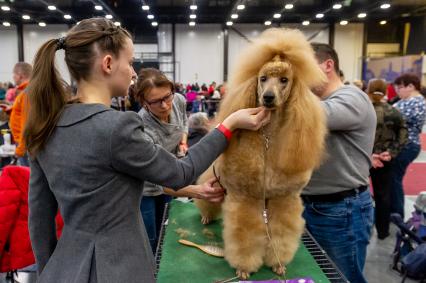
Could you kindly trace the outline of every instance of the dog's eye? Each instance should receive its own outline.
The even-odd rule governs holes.
[[[288,78],[284,77],[283,77],[280,79],[281,83],[287,83],[288,82]]]
[[[261,76],[260,79],[261,82],[265,82],[267,79],[267,77],[265,76]]]

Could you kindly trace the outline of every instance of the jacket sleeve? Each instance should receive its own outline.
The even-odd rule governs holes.
[[[16,98],[14,102],[10,116],[10,120],[9,123],[10,127],[15,143],[19,143],[22,132],[21,126],[22,112],[22,103],[23,93],[20,93]]]
[[[392,158],[395,158],[399,153],[408,141],[408,130],[406,126],[405,122],[402,116],[399,111],[393,108],[394,115],[395,119],[395,129],[394,127],[395,135],[395,142],[391,145],[393,146],[389,149],[390,155],[391,153]]]
[[[116,123],[112,131],[110,141],[110,152],[112,165],[115,170],[132,176],[141,180],[145,180],[159,185],[177,189],[184,187],[194,182],[197,177],[206,170],[215,159],[225,150],[227,143],[225,136],[219,131],[215,129],[189,150],[187,156],[181,159],[178,159],[160,146],[153,143],[143,130],[142,120],[134,113],[128,112],[122,114]]]
[[[31,241],[38,269],[38,273],[40,274],[44,268],[53,252],[57,244],[55,218],[58,209],[57,202],[51,190],[50,190],[48,182],[44,173],[37,160],[35,158],[31,163],[30,185],[29,192],[29,228]]]

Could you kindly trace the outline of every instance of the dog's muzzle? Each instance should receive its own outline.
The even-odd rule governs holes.
[[[262,97],[264,106],[268,108],[269,107],[273,107],[274,105],[275,98],[275,94],[273,92],[269,91],[268,91],[264,93]]]

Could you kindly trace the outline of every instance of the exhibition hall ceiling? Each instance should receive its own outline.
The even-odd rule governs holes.
[[[63,23],[74,24],[82,19],[97,16],[110,18],[118,24],[126,26],[139,26],[154,27],[164,23],[186,23],[194,26],[201,23],[216,23],[226,25],[241,23],[279,24],[284,23],[320,23],[359,22],[369,20],[375,20],[380,21],[426,14],[426,0],[394,0],[390,1],[354,0],[337,1],[325,0],[89,0],[0,0],[0,21],[12,24],[25,23],[39,23],[52,24]]]

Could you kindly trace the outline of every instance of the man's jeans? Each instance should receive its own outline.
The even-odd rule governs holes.
[[[306,226],[316,240],[351,283],[365,283],[367,282],[362,273],[364,267],[366,255],[366,250],[370,238],[374,212],[373,205],[369,190],[366,190],[358,195],[346,198],[338,202],[305,202],[305,210],[303,215],[306,221]]]
[[[420,145],[410,142],[401,150],[401,151],[396,158],[392,161],[392,171],[391,194],[391,213],[399,213],[404,220],[404,201],[403,180],[407,167],[416,159],[420,152]]]

